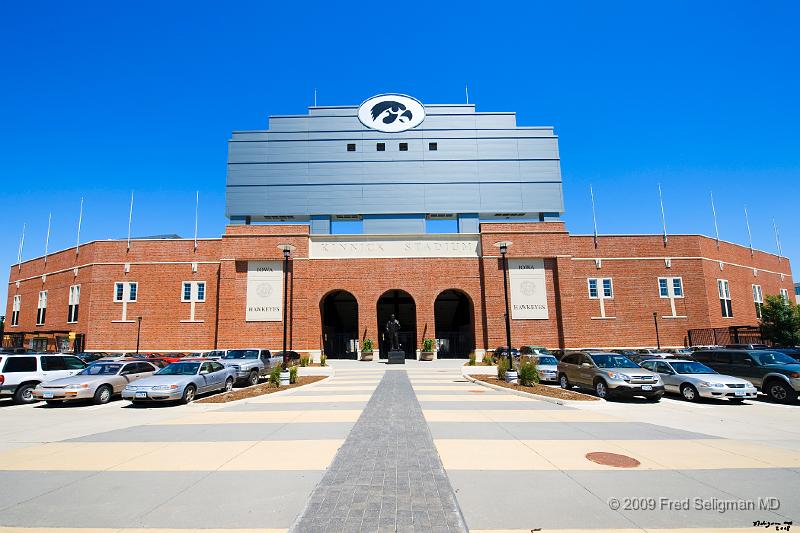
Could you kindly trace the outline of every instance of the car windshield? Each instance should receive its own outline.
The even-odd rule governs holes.
[[[615,354],[591,354],[590,356],[596,365],[600,368],[638,368],[639,366],[627,357]]]
[[[80,375],[116,375],[119,371],[122,366],[121,364],[101,364],[95,363],[90,365],[78,373]]]
[[[767,351],[748,352],[752,358],[755,359],[758,364],[763,365],[786,364],[797,364],[796,360],[780,352]]]
[[[676,373],[681,374],[715,374],[716,372],[702,363],[696,362],[672,362],[671,364]]]
[[[257,359],[259,356],[259,350],[230,350],[226,354],[222,356],[222,359]]]
[[[173,363],[156,372],[155,375],[195,375],[200,367],[201,363],[197,362],[180,362],[176,363]]]
[[[539,357],[538,355],[538,364],[541,365],[557,365],[558,361],[555,357],[551,356],[540,355]]]

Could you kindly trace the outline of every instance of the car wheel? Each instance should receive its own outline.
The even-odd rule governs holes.
[[[192,385],[190,385],[185,388],[181,401],[183,404],[187,404],[193,401],[195,397],[196,391],[195,387]]]
[[[18,387],[15,392],[13,398],[14,402],[18,404],[27,404],[32,403],[36,401],[36,399],[33,392],[37,384],[23,384]]]
[[[604,380],[600,379],[595,384],[595,392],[598,397],[605,400],[608,396],[608,392],[607,385]]]
[[[257,385],[259,380],[258,372],[254,370],[249,374],[247,382],[251,386]]]
[[[233,388],[234,381],[233,378],[228,378],[225,383],[224,390],[225,393],[230,392]]]
[[[689,384],[683,384],[680,389],[681,394],[684,399],[691,402],[698,401],[699,399],[699,394],[697,390],[693,385]]]
[[[563,389],[567,389],[567,390],[571,388],[571,386],[567,377],[566,374],[561,374],[559,378],[559,383],[561,388]]]
[[[768,382],[765,391],[771,400],[780,403],[792,403],[796,398],[796,394],[789,386],[789,385],[778,380],[773,380]]]
[[[96,391],[93,398],[93,404],[105,404],[109,402],[112,396],[112,390],[110,386],[106,385],[101,385]]]

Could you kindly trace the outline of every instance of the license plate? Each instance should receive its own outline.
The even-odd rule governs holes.
[[[136,398],[145,398],[147,397],[147,393],[145,392],[136,392],[135,395]]]
[[[44,393],[43,391],[43,398],[48,399],[50,399],[54,397],[54,393],[52,392],[45,391]]]
[[[652,390],[652,386],[650,385],[642,385],[641,389],[644,391],[650,391]]]
[[[744,396],[746,395],[746,391],[742,390],[738,390],[736,391],[735,392],[735,396]]]

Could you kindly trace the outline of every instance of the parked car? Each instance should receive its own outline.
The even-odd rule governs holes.
[[[144,378],[126,386],[122,391],[123,399],[130,400],[134,404],[147,402],[170,401],[179,400],[184,404],[192,402],[198,394],[221,390],[230,391],[233,387],[236,376],[235,370],[217,361],[210,361],[203,359],[185,359],[185,360],[171,364],[149,377]]]
[[[132,359],[118,362],[97,362],[90,365],[71,377],[67,377],[41,383],[34,390],[34,396],[39,400],[44,400],[49,404],[59,404],[65,401],[82,400],[92,399],[95,404],[104,404],[109,402],[113,396],[121,393],[124,387],[130,383],[153,375],[159,368],[149,362]]]
[[[783,353],[788,356],[800,362],[800,348],[796,347],[773,347],[772,350]]]
[[[300,355],[297,351],[287,350],[288,361],[290,365],[299,363]],[[279,360],[279,364],[282,364],[283,360],[283,351],[277,351],[272,355]]]
[[[613,396],[642,396],[651,401],[659,401],[664,393],[664,384],[658,374],[642,368],[628,358],[615,353],[596,351],[568,352],[557,365],[559,381],[562,388],[569,389],[574,386],[592,388],[599,397],[604,399]]]
[[[558,373],[557,369],[558,361],[553,355],[547,354],[542,354],[540,355],[531,355],[530,357],[536,360],[536,365],[540,381],[557,382],[558,380]]]
[[[751,350],[720,349],[694,352],[693,356],[696,360],[705,364],[718,372],[748,380],[754,384],[760,391],[765,393],[771,400],[782,403],[790,403],[795,401],[800,390],[800,363],[781,352],[769,350]]]
[[[272,367],[276,365],[282,364],[282,358],[274,356],[269,350],[263,349],[233,349],[228,351],[220,360],[221,363],[235,371],[235,378],[237,382],[245,382],[249,385],[256,385],[260,377],[268,375]]]
[[[520,347],[519,351],[520,355],[543,355],[552,356],[553,354],[544,346],[527,345]]]
[[[508,353],[506,347],[499,347],[495,349],[493,354],[496,359],[503,357],[504,358],[508,358]],[[518,359],[520,354],[519,350],[512,348],[511,351],[511,355],[513,359]]]
[[[86,363],[74,355],[60,354],[17,354],[3,357],[0,375],[0,397],[11,396],[15,403],[31,403],[36,401],[33,391],[42,382],[74,375],[86,367]]]
[[[708,398],[727,399],[732,402],[739,403],[746,399],[755,399],[757,395],[757,390],[753,384],[746,380],[726,375],[720,374],[702,363],[696,361],[670,359],[672,360],[649,360],[641,363],[641,367],[660,374],[667,392],[680,393],[687,401],[698,401],[701,397]]]
[[[632,359],[635,356],[641,355],[636,350],[628,349],[614,349],[610,352],[625,356]]]
[[[724,345],[724,348],[729,349],[757,350],[768,349],[770,348],[764,344],[750,344],[744,343],[746,344],[728,344]]]
[[[108,356],[108,354],[104,352],[82,352],[73,354],[78,357],[83,361],[88,364]]]
[[[638,353],[635,355],[629,356],[629,359],[638,364],[644,361],[654,359],[666,359],[672,357],[673,354],[662,352],[651,352],[646,353]]]

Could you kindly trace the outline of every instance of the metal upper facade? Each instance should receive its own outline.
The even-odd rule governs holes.
[[[515,112],[476,112],[474,105],[424,105],[426,118],[418,127],[399,133],[383,133],[366,127],[357,119],[358,106],[310,107],[307,115],[270,116],[268,131],[235,131],[230,139],[226,193],[226,216],[231,217],[251,217],[335,215],[374,215],[444,213],[473,213],[485,217],[511,213],[533,216],[544,213],[563,213],[562,183],[557,139],[552,127],[517,127]],[[377,151],[377,143],[385,143],[385,151]],[[407,143],[408,151],[400,151],[400,143]],[[347,144],[355,144],[355,151],[348,151]],[[436,143],[436,151],[431,150],[428,143]]]

